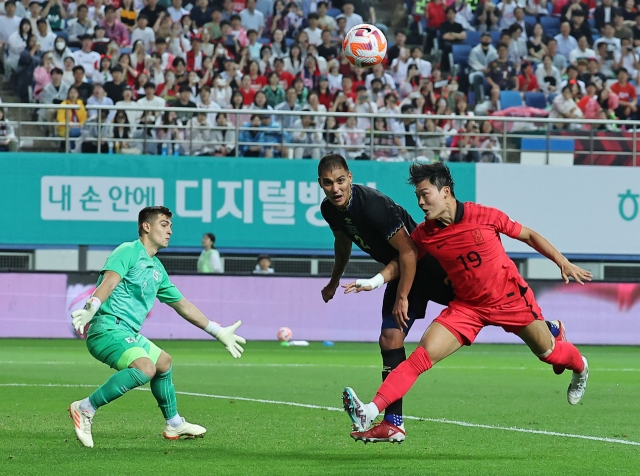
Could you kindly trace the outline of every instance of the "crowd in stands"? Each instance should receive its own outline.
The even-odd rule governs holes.
[[[0,3],[0,32],[5,84],[10,84],[23,102],[78,105],[78,109],[38,109],[38,120],[55,124],[44,128],[54,138],[72,137],[75,151],[109,153],[318,158],[328,150],[338,150],[349,159],[502,161],[493,121],[475,121],[473,115],[487,116],[516,105],[550,109],[551,118],[637,118],[636,86],[640,78],[640,16],[633,0],[618,5],[612,0],[586,0],[503,0],[497,4],[490,0],[408,0],[406,23],[393,33],[385,28],[390,44],[386,62],[371,69],[355,68],[339,53],[343,37],[352,26],[364,22],[376,24],[375,11],[367,1],[261,0],[6,0]],[[198,113],[152,110],[166,107],[202,109]],[[319,116],[317,112],[354,112],[355,116]],[[94,108],[113,105],[139,107],[120,111]],[[387,115],[425,114],[423,118],[391,118]],[[274,116],[273,111],[300,111],[300,115]],[[432,120],[428,114],[448,115],[449,119]],[[374,121],[357,113],[378,113]],[[1,117],[0,136],[8,123]],[[235,114],[220,113],[221,109],[238,110]],[[558,123],[557,128],[581,126]]]

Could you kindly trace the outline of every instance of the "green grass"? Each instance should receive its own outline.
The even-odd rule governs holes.
[[[0,475],[63,475],[204,474],[258,475],[262,474],[507,475],[635,475],[640,474],[640,447],[608,442],[454,425],[428,421],[407,421],[408,440],[401,445],[354,443],[348,436],[350,425],[346,414],[326,410],[235,400],[232,396],[338,407],[343,386],[352,385],[364,399],[373,396],[380,379],[380,354],[375,344],[339,344],[330,349],[313,342],[309,348],[284,348],[274,343],[250,342],[242,359],[234,362],[218,344],[211,342],[156,342],[173,356],[175,386],[178,391],[228,396],[232,398],[178,395],[179,413],[209,430],[205,439],[171,442],[160,437],[164,422],[150,391],[133,391],[99,411],[94,421],[95,449],[83,448],[75,437],[66,409],[70,402],[88,395],[92,388],[37,385],[99,385],[113,372],[93,359],[80,341],[4,340],[0,342],[0,384],[23,383],[37,386],[0,386]],[[640,442],[640,348],[618,347],[581,347],[591,364],[591,377],[584,402],[572,408],[565,400],[569,373],[557,377],[522,346],[475,346],[463,349],[421,377],[405,399],[405,411],[408,415],[506,427],[514,427]]]

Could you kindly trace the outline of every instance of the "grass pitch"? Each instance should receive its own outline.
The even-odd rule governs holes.
[[[406,421],[408,438],[402,445],[354,443],[348,436],[350,425],[347,415],[323,407],[340,408],[342,387],[349,384],[365,399],[370,399],[379,385],[381,364],[377,344],[338,344],[331,349],[314,342],[307,348],[284,348],[275,343],[250,342],[241,361],[234,361],[221,346],[213,342],[156,342],[172,355],[180,415],[209,429],[205,439],[170,442],[161,438],[164,422],[150,391],[133,391],[99,411],[94,420],[95,449],[83,448],[76,439],[66,408],[70,402],[86,396],[113,372],[93,359],[81,341],[2,340],[0,344],[0,475],[133,475],[142,474],[235,475],[309,474],[460,475],[640,475],[640,348],[618,347],[580,347],[590,361],[591,375],[584,401],[573,408],[565,400],[570,373],[558,377],[523,346],[476,345],[463,349],[421,377],[405,399],[406,415],[448,421]],[[508,431],[514,427],[539,433]],[[283,402],[306,404],[310,407],[287,405]]]

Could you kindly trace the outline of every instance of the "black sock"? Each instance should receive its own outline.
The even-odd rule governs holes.
[[[405,347],[388,350],[381,350],[381,352],[383,363],[382,380],[384,381],[392,370],[406,360],[406,356]],[[402,399],[399,399],[387,407],[385,411],[385,420],[397,426],[402,425]]]

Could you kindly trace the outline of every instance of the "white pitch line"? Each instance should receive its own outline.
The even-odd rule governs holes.
[[[231,362],[227,363],[221,362],[192,362],[190,363],[174,363],[175,367],[242,367],[307,368],[320,367],[343,368],[364,368],[379,369],[380,365],[364,365],[330,364],[292,363],[241,363]],[[460,366],[438,365],[431,370],[492,370],[543,371],[547,372],[550,369],[546,366],[532,368],[521,366],[505,366],[501,367],[483,366]],[[97,361],[85,361],[81,362],[63,361],[0,361],[0,365],[6,364],[7,365],[102,365]],[[640,372],[640,368],[591,368],[591,372]]]
[[[496,425],[488,425],[445,419],[428,418],[412,416],[404,416],[403,418],[410,420],[433,422],[465,427],[488,429],[543,435],[611,443],[635,446],[640,446],[640,442],[610,438],[557,432],[542,430],[537,430],[514,427],[507,427]],[[261,399],[234,396],[216,395],[193,392],[176,391],[176,394],[190,396],[218,399],[242,401],[254,403],[258,403],[289,406],[303,408],[340,412],[345,411],[341,408],[275,400]],[[66,388],[79,387],[85,387],[96,388],[98,385],[76,384],[32,384],[8,383],[6,384],[0,384],[0,387],[62,387]],[[147,388],[137,388],[133,390],[144,391],[151,391]]]

